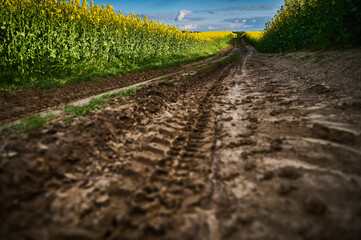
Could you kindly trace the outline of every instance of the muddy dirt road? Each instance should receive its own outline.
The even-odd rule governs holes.
[[[239,50],[241,57],[192,76],[176,75],[138,90],[136,94],[129,96],[125,104],[122,99],[115,99],[116,104],[104,110],[88,114],[82,118],[74,118],[70,127],[61,119],[55,120],[47,128],[31,132],[24,138],[1,138],[0,193],[0,239],[183,239],[202,239],[206,240],[243,239],[361,239],[361,85],[357,57],[361,56],[359,49],[355,58],[344,59],[328,57],[319,62],[297,60],[295,56],[270,56],[257,53],[252,47],[246,45]]]

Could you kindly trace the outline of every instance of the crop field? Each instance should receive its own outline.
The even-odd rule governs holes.
[[[321,0],[286,0],[284,4],[271,21],[267,22],[264,31],[260,32],[247,32],[245,35],[249,42],[253,44],[259,51],[266,52],[270,52],[291,51],[303,49],[320,49],[340,47],[344,47],[359,46],[361,42],[361,2],[358,0],[345,0],[341,1]]]
[[[70,82],[74,82],[98,76],[112,76],[156,68],[165,67],[202,59],[218,53],[220,49],[226,47],[234,36],[231,32],[192,33],[178,30],[176,26],[172,27],[164,24],[132,13],[126,16],[120,13],[116,13],[111,5],[101,6],[78,0],[64,1],[48,0],[44,1],[28,0],[21,1],[15,0],[7,0],[1,2],[0,16],[0,87],[7,88],[12,88],[20,86],[48,88],[54,86],[60,86]]]

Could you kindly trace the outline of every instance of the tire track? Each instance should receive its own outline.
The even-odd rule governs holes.
[[[141,152],[133,154],[133,159],[144,168],[150,167],[142,182],[144,183],[137,192],[128,196],[130,209],[120,223],[120,228],[110,230],[113,234],[110,239],[128,239],[141,238],[156,239],[160,237],[169,238],[186,239],[196,234],[201,239],[208,239],[202,235],[207,231],[199,222],[196,227],[189,223],[194,220],[188,218],[186,213],[197,207],[206,208],[210,207],[213,192],[212,181],[212,150],[216,141],[215,136],[215,115],[212,111],[213,101],[222,88],[223,81],[235,68],[238,62],[233,62],[227,66],[225,70],[211,79],[204,85],[200,87],[201,91],[190,94],[190,98],[182,103],[184,111],[178,108],[175,114],[166,113],[157,117],[157,122],[153,125],[160,125],[155,132],[141,143]],[[131,181],[136,182],[135,178],[139,178],[139,174],[130,174]],[[181,234],[178,230],[182,225],[186,228]],[[132,172],[132,164],[127,171]],[[194,230],[189,231],[189,227]]]

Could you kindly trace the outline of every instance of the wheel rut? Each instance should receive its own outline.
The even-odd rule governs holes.
[[[331,86],[341,84],[331,76],[321,85],[308,78],[307,70],[288,68],[290,62],[274,55],[270,61],[269,56],[258,53],[243,41],[244,48],[233,48],[233,53],[240,53],[241,57],[214,65],[209,69],[190,75],[179,75],[170,77],[141,88],[125,99],[113,99],[114,105],[100,111],[88,113],[80,118],[73,118],[71,125],[64,119],[56,119],[46,128],[32,131],[24,137],[0,137],[0,215],[0,239],[16,239],[62,240],[69,239],[173,239],[229,240],[244,239],[262,240],[267,239],[360,239],[361,207],[360,127],[361,113],[356,100],[349,101],[348,92]],[[341,100],[349,104],[339,106]]]
[[[187,217],[187,212],[191,212],[195,208],[206,209],[210,207],[213,192],[212,179],[212,153],[216,141],[214,133],[215,129],[214,113],[212,108],[215,97],[219,92],[225,79],[238,63],[234,63],[226,67],[223,73],[209,81],[202,89],[192,96],[197,104],[185,105],[185,114],[173,114],[169,117],[170,111],[164,116],[159,116],[157,120],[161,125],[152,136],[144,140],[140,151],[133,156],[136,162],[144,165],[153,167],[143,180],[147,184],[137,191],[134,196],[130,196],[131,202],[131,208],[128,214],[123,218],[124,222],[136,226],[137,232],[130,228],[120,228],[111,237],[117,239],[154,237],[155,240],[160,236],[171,239],[175,237],[185,239],[193,239],[196,235],[200,239],[209,239],[204,235],[208,228],[203,220],[194,227],[196,219]],[[181,236],[179,232],[181,226],[186,228]],[[178,108],[178,112],[183,112]],[[189,231],[190,226],[193,230]],[[205,235],[210,236],[209,232]]]

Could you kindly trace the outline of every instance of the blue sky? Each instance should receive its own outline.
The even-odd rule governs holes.
[[[284,0],[210,0],[203,1],[193,0],[130,0],[126,1],[120,0],[94,0],[94,4],[112,4],[116,11],[121,10],[126,15],[132,12],[136,14],[147,15],[149,19],[159,20],[171,25],[177,25],[178,28],[194,31],[250,31],[263,30],[266,22],[272,18],[280,7],[284,2]]]

